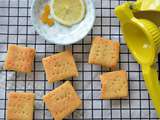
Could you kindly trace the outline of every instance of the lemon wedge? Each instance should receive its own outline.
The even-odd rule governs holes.
[[[53,4],[52,2],[54,13],[54,19],[58,22],[62,24],[67,26],[71,26],[80,22],[84,18],[85,14],[85,4],[83,0],[53,0]]]

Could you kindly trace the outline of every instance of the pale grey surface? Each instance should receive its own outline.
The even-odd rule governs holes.
[[[119,2],[116,0],[102,0],[102,8],[101,5],[101,0],[95,0],[96,10],[96,16],[97,16],[93,30],[89,34],[84,40],[76,44],[69,46],[60,46],[51,44],[45,41],[43,38],[36,34],[31,24],[30,17],[26,17],[28,12],[30,16],[30,9],[27,10],[27,4],[31,7],[31,1],[23,0],[19,0],[19,11],[17,7],[18,5],[18,0],[10,0],[10,7],[9,9],[9,0],[0,0],[0,119],[4,120],[6,103],[5,99],[6,99],[5,92],[7,93],[11,91],[32,91],[36,93],[36,99],[35,110],[34,114],[35,120],[43,120],[52,119],[48,110],[44,110],[44,105],[42,101],[42,96],[47,92],[51,90],[58,85],[62,84],[62,82],[51,85],[47,83],[43,67],[41,63],[41,59],[45,56],[51,55],[53,53],[62,51],[66,48],[72,48],[75,59],[78,67],[79,73],[79,77],[73,79],[73,84],[78,93],[83,100],[82,108],[79,109],[68,118],[83,119],[102,118],[110,120],[110,119],[114,118],[117,120],[121,118],[124,119],[139,119],[141,118],[146,119],[148,118],[153,119],[157,119],[156,114],[149,99],[147,90],[146,90],[143,79],[141,73],[140,67],[135,61],[129,53],[128,55],[128,50],[124,42],[122,37],[119,33],[119,23],[113,13],[113,8],[123,1]],[[109,100],[103,101],[99,99],[100,93],[100,81],[98,75],[102,73],[106,69],[101,69],[101,67],[94,65],[90,65],[87,63],[89,48],[90,50],[91,35],[95,36],[97,35],[101,35],[106,38],[109,38],[113,40],[117,40],[121,42],[121,47],[120,62],[117,67],[118,68],[127,70],[129,79],[129,99],[123,100]],[[8,71],[3,70],[2,67],[5,57],[8,43],[16,43],[30,47],[36,48],[37,53],[35,61],[33,67],[33,72],[29,74],[24,74]],[[101,13],[103,17],[101,19]],[[17,17],[19,12],[19,17]],[[10,16],[8,20],[8,16]],[[26,25],[30,25],[27,27]]]

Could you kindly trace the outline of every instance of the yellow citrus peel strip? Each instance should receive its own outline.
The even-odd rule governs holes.
[[[43,23],[49,25],[47,26],[52,26],[54,23],[55,22],[54,19],[49,18],[50,12],[50,6],[47,4],[46,4],[40,18],[42,22]]]

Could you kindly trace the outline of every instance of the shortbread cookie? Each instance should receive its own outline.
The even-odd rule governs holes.
[[[78,75],[78,73],[76,65],[73,57],[71,51],[67,50],[66,51],[59,53],[53,55],[42,59],[43,64],[46,74],[49,84],[50,83],[57,81],[62,80],[66,78],[73,77],[77,77]]]
[[[35,97],[33,93],[29,93],[15,92],[10,92],[8,95],[7,113],[7,120],[33,120],[33,111],[34,101],[34,97]]]
[[[105,73],[101,75],[100,76],[102,88],[101,91],[101,98],[104,99],[115,99],[124,98],[128,96],[128,84],[127,75],[125,71],[121,70],[122,71],[118,71]]]
[[[69,81],[66,81],[65,83],[51,91],[44,96],[43,99],[48,108],[48,109],[51,113],[54,119],[57,120],[61,120],[70,114],[76,109],[79,107],[80,107],[81,103],[80,97],[79,97],[73,87]]]
[[[9,70],[13,70],[19,72],[25,72],[25,73],[33,71],[32,70],[32,65],[34,60],[35,54],[35,49],[26,47],[24,47],[17,45],[9,45],[8,48],[7,56],[4,64],[4,69]]]
[[[89,57],[89,63],[91,64],[95,64],[103,66],[109,68],[114,68],[117,64],[119,60],[119,44],[118,42],[114,42],[110,40],[105,39],[101,37],[97,36],[93,41],[90,52]]]

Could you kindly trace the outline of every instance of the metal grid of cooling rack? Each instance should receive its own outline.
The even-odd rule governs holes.
[[[149,97],[146,89],[144,83],[141,72],[141,68],[135,61],[129,53],[127,48],[123,40],[122,34],[120,32],[120,27],[118,21],[114,15],[113,11],[116,6],[127,1],[121,0],[95,0],[96,12],[96,21],[94,26],[90,33],[80,42],[76,44],[68,46],[60,46],[52,44],[47,42],[36,33],[33,28],[30,19],[30,8],[32,0],[0,0],[0,119],[3,120],[6,118],[6,113],[7,93],[11,91],[30,91],[36,93],[34,117],[35,120],[50,120],[52,119],[50,114],[42,101],[42,96],[46,93],[62,83],[62,82],[51,85],[48,84],[46,78],[41,62],[41,58],[49,55],[55,53],[62,51],[66,48],[70,47],[73,51],[78,68],[80,74],[78,78],[72,78],[71,80],[76,90],[81,97],[83,101],[82,107],[77,110],[68,117],[69,120],[74,119],[80,120],[81,119],[100,119],[109,120],[113,119],[117,120],[122,119],[145,119],[143,120],[152,119],[158,119]],[[121,44],[120,61],[116,69],[124,69],[128,72],[129,84],[129,98],[125,100],[99,100],[100,92],[100,81],[98,75],[107,70],[95,65],[89,65],[87,62],[89,50],[91,43],[92,38],[98,35],[114,40],[118,40]],[[37,52],[36,58],[33,67],[33,72],[29,74],[22,74],[14,72],[2,70],[2,66],[5,58],[8,44],[15,44],[22,45],[35,48]]]

